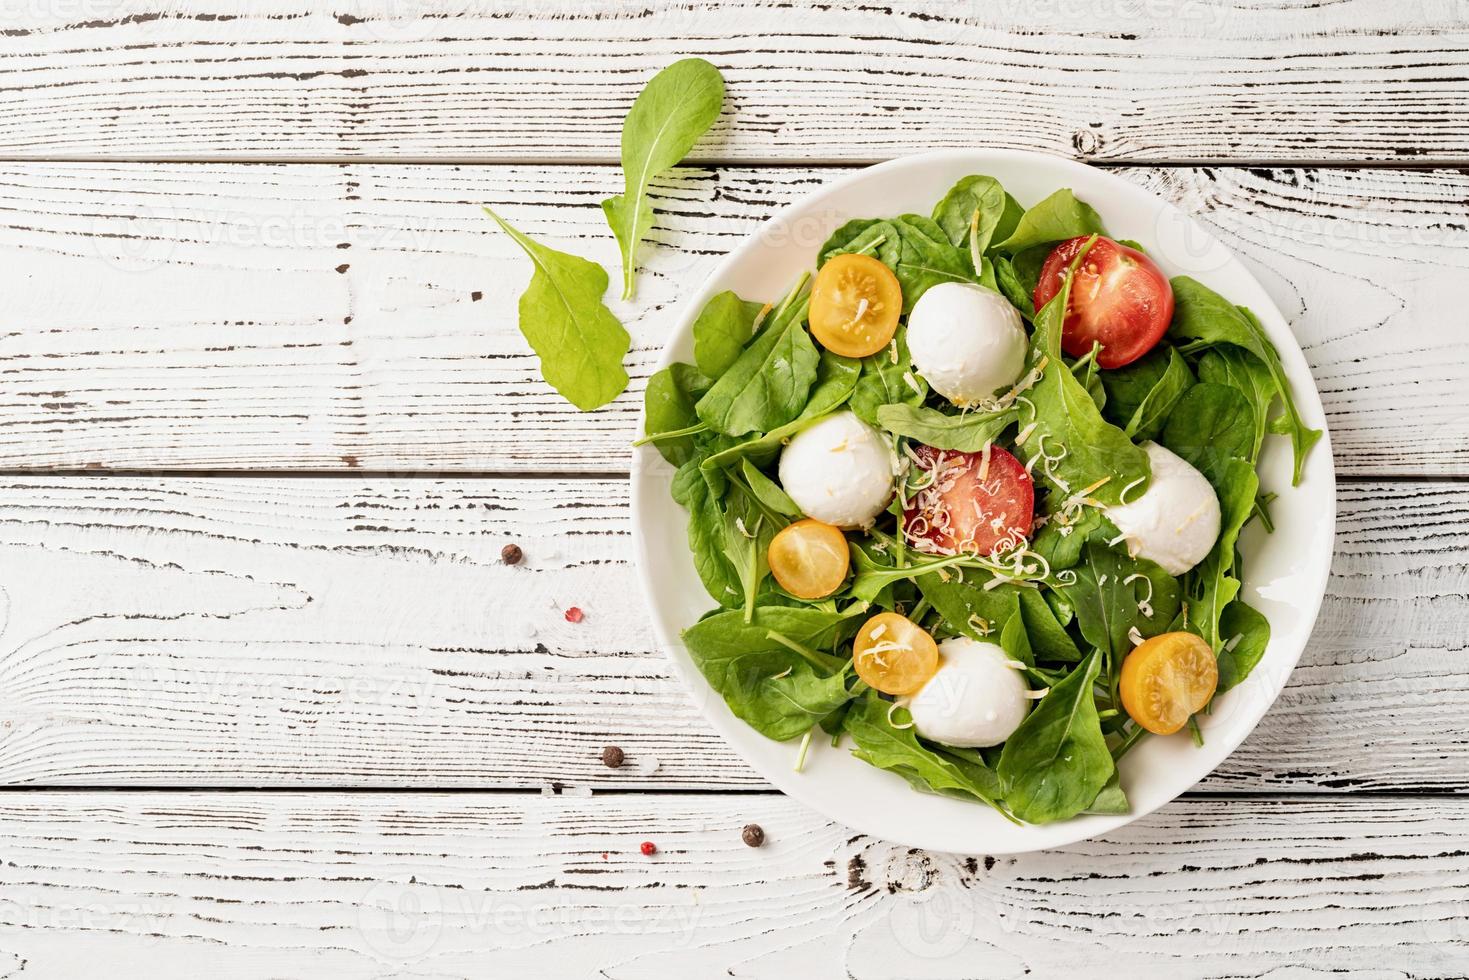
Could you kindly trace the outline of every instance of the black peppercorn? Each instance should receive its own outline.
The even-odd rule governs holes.
[[[606,746],[602,751],[602,761],[608,768],[618,768],[624,763],[625,755],[621,748],[614,746]]]
[[[745,825],[741,832],[742,840],[747,846],[754,847],[759,847],[763,845],[765,838],[764,830],[757,824],[752,824]]]
[[[501,555],[502,561],[508,565],[516,565],[523,559],[523,551],[517,544],[507,544],[502,548]]]

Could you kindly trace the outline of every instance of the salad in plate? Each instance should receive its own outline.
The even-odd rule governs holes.
[[[971,175],[950,188],[929,214],[852,220],[834,232],[784,298],[762,303],[725,292],[714,296],[693,322],[694,364],[674,363],[649,379],[645,436],[676,469],[671,494],[688,513],[688,548],[715,607],[682,635],[691,659],[736,716],[772,740],[800,740],[797,768],[817,733],[919,789],[987,804],[1015,822],[1048,823],[1086,812],[1127,812],[1116,763],[1147,735],[1202,738],[1195,717],[1250,673],[1268,647],[1269,622],[1241,598],[1240,530],[1253,520],[1269,530],[1271,494],[1262,492],[1256,466],[1264,440],[1274,433],[1292,440],[1296,473],[1320,433],[1303,425],[1277,354],[1254,315],[1185,275],[1169,279],[1136,243],[1110,237],[1093,209],[1064,188],[1026,209],[991,176]]]

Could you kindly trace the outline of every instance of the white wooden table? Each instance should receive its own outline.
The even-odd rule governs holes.
[[[0,912],[0,976],[215,977],[1015,977],[1460,976],[1469,971],[1469,634],[1469,6],[1454,1],[1124,0],[851,4],[397,0],[56,0],[0,5]],[[1228,764],[1170,807],[1108,838],[1017,858],[925,854],[855,835],[776,794],[707,728],[657,651],[630,568],[625,474],[641,388],[683,296],[772,209],[851,167],[935,146],[1018,146],[1087,158],[1195,212],[1238,250],[1292,321],[1327,405],[1340,478],[1339,554],[1315,638],[1279,702]],[[513,320],[527,265],[476,208],[487,202],[531,235],[618,267],[597,202],[620,187],[616,145],[622,114],[647,76],[687,53],[714,61],[729,81],[728,112],[686,167],[656,185],[658,215],[636,304],[616,306],[634,336],[631,390],[606,410],[580,415],[544,386]],[[754,820],[770,842],[747,849],[738,831]],[[622,770],[600,764],[603,744],[627,750]],[[507,542],[525,549],[520,568],[499,563]]]

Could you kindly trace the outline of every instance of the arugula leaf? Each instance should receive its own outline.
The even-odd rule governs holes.
[[[1130,805],[1125,793],[1120,786],[1120,773],[1114,769],[1113,774],[1090,806],[1083,812],[1091,814],[1117,815],[1130,813]]]
[[[1045,362],[1041,378],[1027,394],[1036,411],[1034,433],[1026,446],[1038,455],[1047,448],[1054,453],[1064,448],[1066,454],[1048,467],[1038,465],[1035,471],[1067,493],[1076,493],[1104,479],[1108,482],[1096,487],[1090,495],[1105,504],[1118,504],[1121,490],[1139,480],[1145,484],[1151,473],[1146,452],[1118,428],[1105,420],[1084,385],[1076,378],[1061,356],[1061,333],[1073,277],[1069,274],[1055,297],[1036,315],[1030,354],[1031,363]],[[1084,258],[1085,250],[1077,255],[1077,260]]]
[[[645,391],[645,435],[650,436],[702,427],[694,409],[695,403],[713,383],[690,364],[675,362],[651,376]],[[655,443],[659,451],[667,461],[676,466],[682,465],[696,454],[693,433],[672,438],[657,438]]]
[[[1263,657],[1269,642],[1271,630],[1268,620],[1259,612],[1241,600],[1235,600],[1225,607],[1220,620],[1219,633],[1225,642],[1219,653],[1219,678],[1215,696],[1234,687],[1246,678]]]
[[[530,281],[519,301],[519,328],[539,358],[544,380],[583,412],[610,402],[626,388],[629,377],[621,364],[630,347],[630,336],[601,300],[609,281],[606,272],[596,263],[535,243],[486,207],[485,212],[522,248],[535,267]]]
[[[1079,517],[1070,525],[1062,525],[1053,520],[1048,522],[1033,537],[1030,549],[1045,559],[1053,572],[1071,568],[1079,562],[1086,542],[1104,529],[1110,529],[1110,534],[1103,537],[1115,536],[1116,532],[1104,518],[1099,510],[1094,508],[1083,508]]]
[[[1005,585],[989,590],[951,575],[947,581],[931,571],[916,580],[921,592],[950,628],[962,635],[985,642],[999,642],[1006,627],[1013,622],[1023,622],[1019,592],[1026,591],[1014,586]],[[1028,656],[1020,658],[1029,665],[1033,660]]]
[[[985,445],[994,441],[1005,428],[1017,420],[1019,412],[1013,408],[992,412],[972,411],[960,414],[947,414],[937,409],[906,404],[888,404],[877,409],[877,424],[887,431],[916,440],[936,448],[978,453]]]
[[[1188,462],[1205,475],[1219,492],[1225,492],[1223,473],[1230,460],[1238,459],[1253,463],[1254,436],[1256,427],[1254,409],[1243,393],[1234,387],[1206,382],[1202,382],[1189,389],[1179,401],[1169,418],[1161,437],[1162,444]]]
[[[1093,539],[1086,544],[1084,562],[1076,568],[1076,582],[1061,589],[1072,604],[1082,636],[1092,645],[1106,652],[1110,663],[1119,664],[1133,648],[1130,633],[1134,628],[1145,638],[1166,632],[1181,609],[1181,593],[1178,581],[1150,560],[1132,558]]]
[[[1187,276],[1179,276],[1171,280],[1175,301],[1175,310],[1169,335],[1192,342],[1193,348],[1230,344],[1243,348],[1260,359],[1270,372],[1283,403],[1285,412],[1283,423],[1292,440],[1294,459],[1293,483],[1299,484],[1306,455],[1323,433],[1306,426],[1299,414],[1277,351],[1266,335],[1258,319],[1247,309],[1232,305],[1220,295]]]
[[[791,316],[768,324],[695,406],[697,414],[713,430],[736,436],[754,432],[768,432],[794,420],[808,403],[810,391],[817,378],[820,357],[799,316]]]
[[[930,749],[921,743],[912,727],[897,728],[889,718],[889,710],[898,718],[900,724],[912,725],[906,708],[893,708],[870,690],[854,702],[844,722],[844,728],[856,744],[853,755],[879,768],[897,773],[917,788],[940,794],[980,800],[1004,812],[997,795],[1000,779],[974,754],[957,757]]]
[[[1103,414],[1116,424],[1121,425],[1128,436],[1137,441],[1156,439],[1180,398],[1196,381],[1184,357],[1172,345],[1155,348],[1137,361],[1123,367],[1102,372],[1100,378],[1109,398]]]
[[[889,350],[885,349],[862,359],[861,374],[852,392],[848,407],[862,420],[873,425],[878,425],[878,414],[885,405],[921,405],[927,393],[927,386],[912,373],[912,362],[906,343],[905,330],[900,329],[895,336],[897,356],[895,360]],[[918,385],[916,389],[905,378],[913,378]]]
[[[701,59],[691,58],[678,61],[654,75],[638,96],[624,121],[621,143],[621,160],[625,184],[624,194],[605,199],[602,206],[621,251],[625,300],[633,297],[636,250],[653,224],[653,210],[646,193],[653,178],[676,165],[715,121],[720,112],[724,94],[724,82],[716,67]]]
[[[1258,459],[1269,421],[1271,409],[1278,395],[1274,380],[1265,364],[1245,349],[1231,345],[1223,344],[1205,351],[1198,362],[1198,376],[1201,381],[1229,386],[1238,389],[1250,402],[1254,409],[1255,431],[1252,449],[1249,457],[1252,462]]]
[[[1004,744],[997,768],[1004,801],[1018,817],[1032,823],[1047,823],[1072,817],[1094,803],[1116,769],[1101,730],[1092,690],[1099,670],[1099,656],[1095,652],[1051,689]]]
[[[882,590],[893,583],[913,579],[925,574],[973,560],[973,556],[964,553],[910,563],[901,567],[879,564],[865,549],[852,542],[849,546],[854,577],[849,586],[850,594],[855,598],[869,602],[874,601]]]
[[[764,508],[781,516],[791,518],[798,518],[802,516],[800,509],[779,485],[768,477],[753,464],[747,456],[741,459],[741,474],[750,490]]]
[[[1070,189],[1063,188],[1058,190],[1026,211],[1020,218],[1012,234],[994,246],[997,250],[1013,255],[1036,246],[1093,234],[1105,234],[1100,218],[1095,210],[1075,197]]]
[[[1033,322],[1036,312],[1033,305],[1033,287],[1029,290],[1023,285],[1011,259],[997,254],[991,261],[998,291],[1019,311],[1025,320]]]
[[[751,339],[756,318],[762,308],[762,304],[743,300],[730,290],[712,296],[692,325],[695,361],[700,371],[711,379],[718,379],[738,358],[744,347]]]
[[[1038,590],[1021,588],[1017,590],[1022,619],[1033,651],[1037,659],[1073,663],[1079,662],[1082,658],[1082,653],[1055,614],[1050,604]]]
[[[741,598],[738,581],[724,553],[724,517],[717,500],[703,476],[697,458],[691,458],[679,467],[672,482],[671,495],[689,514],[687,533],[689,548],[700,580],[713,599],[723,607]]]
[[[972,228],[975,236],[973,250],[983,254],[992,242],[1003,240],[1013,232],[1024,210],[995,178],[985,175],[971,175],[960,179],[934,208],[931,218],[942,228],[952,245],[969,248]],[[978,222],[974,225],[974,215],[978,213]]]

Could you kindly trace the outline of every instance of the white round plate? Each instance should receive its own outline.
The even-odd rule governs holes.
[[[757,771],[786,793],[840,823],[896,843],[946,852],[1016,853],[1059,846],[1114,830],[1163,806],[1216,768],[1253,729],[1280,692],[1310,636],[1328,578],[1334,536],[1335,488],[1329,440],[1323,436],[1308,458],[1302,483],[1292,488],[1289,440],[1271,436],[1261,460],[1262,487],[1280,494],[1271,509],[1276,531],[1268,535],[1253,521],[1242,540],[1246,577],[1242,595],[1268,618],[1273,632],[1265,657],[1243,684],[1219,698],[1211,715],[1201,719],[1205,745],[1197,749],[1187,735],[1144,739],[1121,763],[1121,780],[1132,807],[1128,815],[1080,817],[1054,824],[1016,827],[985,806],[914,791],[904,780],[851,757],[848,743],[833,749],[828,738],[814,738],[803,772],[794,772],[798,744],[769,741],[734,716],[690,661],[679,635],[713,605],[695,572],[686,541],[686,514],[668,495],[673,470],[650,445],[635,450],[632,481],[633,530],[640,572],[658,637],[710,723]],[[1111,174],[1067,159],[1016,151],[958,150],[905,157],[853,173],[776,212],[757,232],[724,259],[703,287],[689,295],[660,362],[692,361],[691,323],[712,294],[729,289],[750,300],[774,300],[784,294],[802,270],[813,270],[819,247],[830,233],[850,218],[926,214],[958,179],[971,173],[995,176],[1025,207],[1066,186],[1097,210],[1111,234],[1139,242],[1170,276],[1188,273],[1259,316],[1285,364],[1301,414],[1310,426],[1325,430],[1323,409],[1305,358],[1280,312],[1248,270],[1206,230],[1174,206]]]

